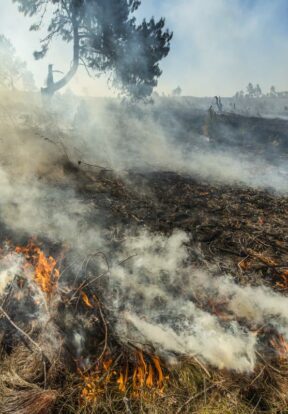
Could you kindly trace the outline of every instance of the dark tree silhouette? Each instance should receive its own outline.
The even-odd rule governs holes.
[[[28,16],[37,16],[39,21],[31,26],[30,30],[38,30],[44,21],[49,18],[47,36],[41,40],[41,50],[33,53],[36,59],[43,58],[47,52],[52,41],[57,37],[69,43],[73,43],[73,60],[70,68],[63,78],[55,82],[50,82],[42,91],[50,96],[64,86],[73,78],[80,65],[84,65],[88,73],[113,73],[113,82],[122,92],[135,98],[141,98],[150,96],[161,74],[159,63],[169,53],[172,34],[165,26],[165,21],[162,17],[158,22],[153,18],[148,21],[144,19],[141,24],[137,24],[134,13],[141,4],[141,0],[12,0],[19,4],[19,11]]]

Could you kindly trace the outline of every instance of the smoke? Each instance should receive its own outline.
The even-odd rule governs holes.
[[[221,369],[226,368],[238,371],[252,371],[255,366],[258,341],[255,331],[264,325],[272,326],[288,339],[288,320],[287,311],[288,299],[264,287],[239,286],[230,276],[221,276],[189,265],[189,254],[185,244],[189,240],[185,233],[176,230],[169,238],[159,235],[153,235],[145,232],[134,238],[130,238],[124,243],[122,257],[133,255],[126,264],[114,266],[111,270],[110,287],[113,293],[109,296],[114,298],[111,310],[115,313],[117,332],[122,341],[145,345],[149,345],[163,355],[168,357],[172,353],[196,356],[204,361]]]
[[[22,261],[22,260],[19,256],[19,255],[13,253],[9,253],[3,257],[0,261],[0,297],[2,296],[5,290],[10,284],[13,280],[16,274],[19,273],[21,267]]]
[[[283,154],[283,146],[277,149],[277,144],[268,145],[257,136],[253,136],[252,129],[246,139],[247,146],[241,145],[241,139],[236,135],[235,130],[222,127],[223,133],[222,142],[214,143],[203,134],[203,130],[209,123],[209,119],[204,111],[195,110],[189,101],[157,101],[154,106],[135,106],[112,104],[97,105],[97,109],[82,103],[75,117],[77,121],[78,134],[84,138],[81,150],[83,158],[89,162],[98,164],[121,171],[130,169],[155,170],[169,170],[191,175],[207,180],[223,184],[242,185],[265,189],[272,189],[278,192],[287,193],[288,188],[287,181],[288,170],[286,160],[283,156],[287,153],[287,145]],[[253,142],[257,143],[256,148],[250,147]],[[200,128],[200,123],[204,124],[204,128]]]
[[[247,372],[254,370],[259,343],[255,332],[264,325],[271,326],[288,339],[288,322],[287,311],[288,299],[264,287],[239,286],[233,280],[232,275],[220,275],[214,271],[191,266],[187,246],[190,236],[177,230],[169,237],[140,230],[136,236],[128,226],[122,242],[118,247],[106,234],[105,217],[95,214],[95,204],[82,197],[74,178],[64,173],[63,162],[99,165],[111,168],[124,178],[126,170],[138,168],[143,171],[160,170],[172,170],[223,184],[244,185],[256,188],[272,187],[274,191],[287,193],[287,166],[276,161],[269,164],[265,158],[238,152],[238,148],[213,147],[208,139],[190,124],[184,126],[188,107],[176,107],[184,116],[176,118],[172,110],[157,103],[155,107],[118,105],[110,102],[96,104],[85,102],[78,107],[71,101],[68,113],[65,98],[60,98],[47,113],[36,105],[24,110],[23,103],[19,110],[28,116],[17,119],[9,117],[2,124],[3,151],[0,157],[0,222],[18,235],[33,235],[69,246],[76,258],[84,257],[100,249],[105,252],[111,264],[109,275],[105,280],[106,285],[105,304],[113,318],[116,332],[122,343],[133,342],[151,347],[154,351],[167,357],[175,354],[194,356],[213,366]],[[1,275],[0,295],[14,278],[19,261],[18,256],[10,266],[5,263],[15,256],[0,263]],[[72,328],[71,338],[78,354],[82,351],[86,330],[73,325],[71,315],[64,315]],[[73,269],[77,275],[77,265],[60,278],[61,287],[68,287]],[[95,264],[95,275],[101,266]],[[195,123],[201,114],[196,112]]]
[[[15,102],[10,94],[10,102],[3,111],[5,119],[1,124],[1,135],[10,139],[2,138],[3,147],[2,166],[6,170],[10,167],[9,174],[34,177],[44,177],[53,184],[64,179],[61,164],[66,156],[77,165],[78,161],[115,170],[120,174],[128,170],[168,170],[190,175],[215,183],[248,186],[260,189],[267,189],[286,194],[288,190],[287,146],[283,137],[282,143],[264,140],[264,135],[270,134],[264,128],[253,135],[252,126],[244,138],[235,129],[223,126],[219,126],[222,139],[215,142],[208,137],[205,131],[209,126],[210,121],[205,110],[197,108],[197,103],[190,99],[156,100],[155,105],[131,105],[111,100],[79,100],[72,95],[55,98],[48,111],[43,111],[36,98],[28,103],[23,94],[21,105],[17,97],[18,112],[15,120]],[[22,116],[19,120],[19,111]]]

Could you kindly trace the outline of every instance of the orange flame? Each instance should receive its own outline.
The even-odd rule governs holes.
[[[86,292],[81,291],[81,296],[83,301],[86,305],[88,307],[93,309],[94,307],[90,301],[88,297],[85,293]]]
[[[148,371],[148,375],[146,380],[146,384],[148,388],[152,388],[153,386],[153,382],[154,374],[153,369],[151,364],[149,364]]]
[[[151,356],[151,360],[153,361],[153,366],[151,362],[147,364],[145,361],[144,356],[142,351],[137,353],[138,361],[136,368],[134,369],[133,378],[133,388],[137,390],[145,386],[148,388],[152,388],[154,387],[162,391],[165,378],[162,370],[159,357],[155,356]]]
[[[43,251],[31,241],[27,246],[23,247],[16,247],[15,249],[16,253],[23,254],[28,262],[33,266],[34,270],[34,275],[36,283],[39,285],[43,292],[45,292],[50,295],[54,289],[57,285],[57,283],[60,273],[56,266],[57,264],[56,260],[51,256],[46,257]]]
[[[169,378],[164,376],[159,357],[155,356],[146,357],[152,362],[147,362],[142,351],[136,351],[136,365],[132,366],[127,360],[124,370],[122,367],[114,368],[112,358],[98,363],[96,370],[92,373],[86,375],[82,375],[84,382],[84,387],[81,394],[84,399],[88,401],[96,401],[98,397],[104,393],[105,387],[109,384],[117,383],[119,392],[126,393],[129,389],[129,393],[132,398],[137,398],[146,394],[147,389],[153,389],[157,392],[163,393],[164,384],[165,380]]]
[[[147,372],[147,367],[146,363],[144,359],[143,352],[137,352],[138,364],[135,369],[133,375],[133,387],[136,389],[144,386]]]
[[[80,374],[82,377],[84,384],[81,394],[82,398],[90,402],[96,402],[99,396],[100,396],[104,393],[105,385],[109,384],[113,375],[116,373],[112,369],[113,359],[108,359],[102,362],[99,362],[95,372],[88,374],[82,374],[80,371]]]
[[[121,371],[118,379],[117,380],[119,391],[123,392],[123,394],[126,390],[128,379],[128,363],[126,367],[125,373],[124,373]]]
[[[156,369],[158,373],[158,379],[157,383],[159,387],[162,387],[164,381],[164,377],[162,369],[160,363],[159,357],[155,356],[151,358],[152,359],[156,368]]]

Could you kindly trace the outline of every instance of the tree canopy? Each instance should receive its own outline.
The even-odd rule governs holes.
[[[0,86],[9,89],[15,89],[16,87],[20,87],[27,90],[32,90],[35,88],[34,79],[32,73],[27,70],[26,63],[18,57],[17,57],[15,49],[9,39],[7,39],[4,35],[0,35]]]
[[[52,94],[67,84],[77,72],[79,65],[84,65],[88,73],[108,73],[112,76],[113,82],[122,92],[135,98],[141,98],[150,96],[162,73],[158,63],[169,54],[172,33],[165,26],[165,21],[162,17],[158,22],[153,17],[149,20],[144,19],[140,24],[137,23],[134,12],[139,8],[141,1],[137,0],[12,0],[18,4],[20,12],[28,16],[37,17],[38,21],[31,26],[30,30],[39,30],[45,20],[49,19],[46,37],[41,40],[41,50],[33,53],[36,59],[43,58],[47,52],[52,41],[57,37],[69,43],[73,43],[73,58],[71,67],[65,76],[57,82],[50,83],[43,91],[48,94]]]

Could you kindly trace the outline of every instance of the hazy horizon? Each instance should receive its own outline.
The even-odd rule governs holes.
[[[168,27],[174,32],[170,54],[161,64],[163,72],[156,92],[169,94],[177,86],[181,87],[183,95],[198,97],[208,97],[216,95],[231,96],[238,90],[245,89],[248,82],[259,83],[263,91],[267,92],[272,84],[279,90],[288,90],[287,70],[288,66],[287,22],[288,18],[288,2],[284,0],[232,0],[179,0],[176,5],[173,0],[143,0],[138,13],[138,19],[165,16]],[[54,63],[55,69],[66,72],[71,62],[72,46],[59,41],[53,43],[46,58],[36,62],[33,57],[33,51],[39,49],[40,32],[30,32],[29,28],[35,19],[24,16],[17,11],[17,6],[10,0],[0,0],[1,10],[0,20],[1,24],[1,33],[10,39],[16,50],[18,56],[25,60],[34,77],[38,88],[43,85],[47,74],[47,63]],[[118,93],[108,88],[105,76],[95,79],[90,79],[82,67],[68,87],[79,95],[102,96],[114,96]]]

